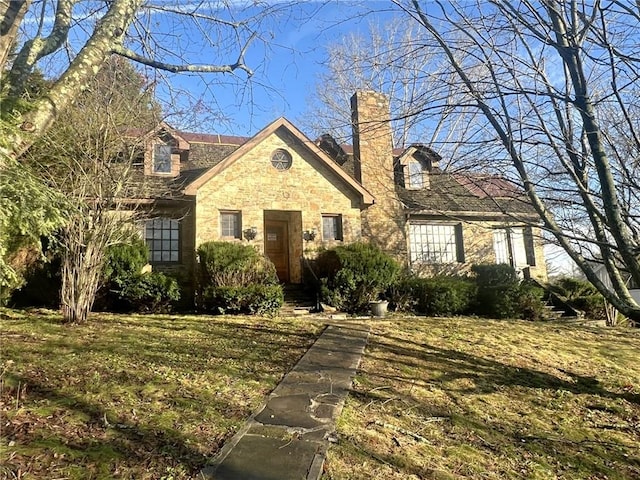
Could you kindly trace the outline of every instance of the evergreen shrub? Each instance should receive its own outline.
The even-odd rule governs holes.
[[[355,243],[341,246],[320,252],[316,260],[316,271],[321,279],[321,295],[324,301],[341,310],[350,313],[361,312],[366,310],[370,301],[376,300],[394,283],[400,272],[400,265],[391,257],[373,245],[365,243]]]
[[[506,264],[480,264],[472,266],[472,270],[476,275],[477,293],[475,305],[473,311],[479,315],[495,318],[514,318],[519,317],[518,306],[518,301],[520,282],[514,268]]]
[[[197,250],[199,260],[198,281],[198,307],[212,313],[232,313],[275,314],[283,304],[283,293],[273,263],[265,256],[260,254],[251,246],[228,242],[205,242]]]
[[[143,268],[148,262],[148,250],[144,241],[139,238],[133,238],[129,243],[125,243],[113,245],[108,248],[103,273],[102,285],[97,295],[95,308],[105,310],[124,312],[134,311],[144,313],[164,313],[169,312],[181,297],[180,288],[176,279],[159,272],[142,273]]]
[[[455,276],[438,276],[436,277],[418,279],[414,288],[414,293],[416,301],[415,311],[418,313],[434,316],[438,316],[459,315],[469,313],[475,301],[477,289],[475,282],[471,279],[465,277]]]
[[[130,308],[126,309],[144,313],[166,313],[171,311],[173,304],[179,300],[181,295],[179,286],[177,280],[162,273],[153,272],[136,275],[129,277],[121,287],[119,294],[120,300]]]

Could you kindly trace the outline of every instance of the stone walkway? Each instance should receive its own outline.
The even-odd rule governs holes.
[[[367,341],[369,328],[363,325],[342,326],[330,325],[270,395],[262,408],[248,420],[238,433],[225,444],[211,465],[202,470],[203,478],[221,480],[316,480],[320,478],[327,449],[334,435],[336,420],[340,414]]]

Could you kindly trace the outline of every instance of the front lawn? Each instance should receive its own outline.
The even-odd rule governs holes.
[[[348,398],[338,426],[338,442],[330,449],[324,478],[333,479],[593,479],[640,479],[640,331],[511,321],[495,321],[467,318],[403,318],[372,322],[373,329],[353,392]]]
[[[27,313],[4,310],[0,312],[1,345],[0,444],[0,478],[15,479],[176,479],[195,478],[199,470],[259,405],[314,341],[323,325],[302,320],[247,317],[93,315],[83,327],[61,325],[59,315],[51,312]]]

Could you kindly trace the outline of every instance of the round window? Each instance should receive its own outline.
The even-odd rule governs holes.
[[[271,159],[271,163],[275,169],[282,171],[286,170],[290,168],[292,163],[292,157],[290,153],[286,150],[282,149],[278,149],[273,152]]]

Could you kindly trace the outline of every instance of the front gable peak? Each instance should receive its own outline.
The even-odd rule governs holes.
[[[357,193],[363,205],[371,205],[374,200],[370,192],[352,178],[321,149],[286,118],[280,117],[268,125],[238,148],[219,163],[211,168],[185,187],[184,191],[185,195],[195,195],[199,188],[235,163],[253,149],[258,147],[270,137],[275,134],[285,139],[286,142],[292,146],[301,146],[315,158],[322,167],[327,169],[333,173],[335,177],[349,189]],[[271,152],[270,160],[274,168],[281,170],[287,170],[290,165],[290,155],[285,149],[277,149]]]

